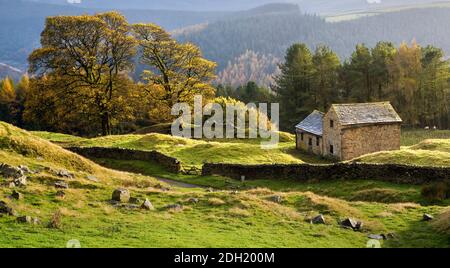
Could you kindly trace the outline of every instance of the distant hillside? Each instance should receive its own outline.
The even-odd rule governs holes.
[[[18,81],[23,74],[23,72],[22,71],[11,66],[7,65],[3,63],[0,63],[0,79],[2,79],[6,77],[11,77],[13,80]]]
[[[164,7],[161,0],[140,2],[136,0],[122,1],[84,1],[82,5],[69,5],[64,1],[53,0],[57,5],[26,1],[0,0],[0,36],[8,36],[8,38],[0,38],[0,61],[24,70],[27,68],[26,56],[35,48],[39,46],[39,37],[46,16],[103,12],[115,5],[122,6],[125,1],[128,9],[121,11],[133,22],[154,22],[168,30],[173,31],[177,39],[183,42],[189,41],[199,45],[207,58],[218,62],[219,82],[239,83],[251,79],[256,79],[259,83],[267,85],[271,81],[270,77],[276,69],[276,63],[280,62],[287,47],[296,42],[304,42],[312,48],[321,43],[328,45],[343,58],[348,57],[357,43],[365,43],[371,46],[381,40],[392,41],[396,43],[415,39],[421,44],[432,44],[442,48],[450,55],[450,35],[447,34],[450,23],[450,8],[428,8],[404,9],[405,4],[425,4],[433,7],[435,1],[417,0],[412,1],[396,0],[384,0],[379,4],[368,4],[366,0],[345,0],[341,1],[321,0],[312,1],[294,0],[300,7],[289,4],[269,4],[244,11],[230,12],[200,12],[157,10],[141,10],[143,8],[152,6],[158,8]],[[305,15],[304,10],[324,14],[342,14],[338,12],[349,12],[353,20],[342,21],[338,15],[338,22],[332,24],[319,15]],[[189,1],[173,0],[174,8],[185,3],[192,3],[192,9],[199,7],[199,3],[218,7],[239,2],[193,0]],[[368,17],[359,15],[376,9],[380,14]],[[141,9],[132,9],[136,3],[142,3]],[[252,6],[256,1],[240,1]],[[258,56],[249,56],[249,51]],[[262,3],[271,3],[276,1],[257,2]],[[389,7],[403,7],[394,10]],[[38,2],[50,2],[44,0]]]
[[[293,11],[275,14],[262,14],[230,20],[223,20],[212,23],[196,31],[178,34],[177,38],[183,42],[192,42],[199,45],[207,58],[218,62],[220,70],[224,70],[228,66],[238,64],[243,67],[242,56],[249,50],[262,55],[270,55],[281,60],[287,48],[294,43],[299,42],[305,43],[313,49],[319,44],[326,44],[339,54],[343,59],[349,56],[357,43],[364,43],[372,47],[379,41],[391,41],[397,44],[404,41],[410,42],[415,39],[420,44],[426,45],[430,44],[443,48],[446,53],[450,55],[450,35],[447,34],[450,23],[450,8],[419,8],[386,13],[377,16],[365,17],[354,20],[331,23],[318,16],[304,14],[300,11]],[[266,69],[275,69],[274,65]]]
[[[368,10],[378,8],[386,8],[405,5],[427,4],[435,2],[448,2],[450,1],[428,0],[334,0],[150,0],[152,1],[144,0],[81,0],[81,4],[77,4],[74,6],[93,8],[137,9],[158,9],[200,11],[235,11],[253,8],[262,5],[272,3],[294,3],[300,5],[302,10],[306,12],[326,15],[359,10]],[[67,5],[68,0],[26,0],[29,1]]]
[[[87,13],[90,14],[107,11],[107,9],[87,9],[70,5],[58,5],[29,2],[22,0],[0,0],[0,61],[17,67],[21,69],[27,69],[27,64],[26,59],[31,51],[39,45],[40,34],[44,27],[45,18],[48,16],[61,15],[74,15]],[[131,22],[151,22],[156,23],[169,30],[177,29],[206,22],[213,22],[231,14],[226,12],[200,12],[178,11],[148,10],[127,10],[122,12]]]

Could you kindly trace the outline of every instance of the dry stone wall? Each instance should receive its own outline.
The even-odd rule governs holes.
[[[175,158],[167,156],[159,152],[155,151],[143,151],[128,149],[116,148],[94,147],[72,147],[68,148],[65,148],[73,152],[88,158],[105,158],[119,160],[128,160],[149,161],[161,165],[169,171],[175,173],[179,173],[182,167],[180,161]]]
[[[295,164],[287,165],[250,165],[228,164],[216,164],[208,163],[203,166],[202,173],[204,176],[209,175],[219,175],[232,178],[239,179],[245,178],[246,180],[263,179],[277,180],[282,179],[292,179],[300,181],[307,181],[311,180],[324,181],[342,179],[362,179],[379,180],[399,183],[416,184],[418,185],[432,182],[450,180],[450,167],[424,167],[389,164],[344,163],[328,165]]]

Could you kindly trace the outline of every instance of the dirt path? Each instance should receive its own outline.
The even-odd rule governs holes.
[[[157,177],[150,175],[148,175],[158,180],[159,181],[166,183],[172,186],[184,188],[206,188],[208,187],[192,184],[186,183],[169,179],[161,178],[162,177]]]

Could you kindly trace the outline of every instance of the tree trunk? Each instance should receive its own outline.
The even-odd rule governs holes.
[[[111,134],[111,129],[110,122],[109,113],[104,113],[102,116],[101,120],[102,122],[102,136],[112,135]]]

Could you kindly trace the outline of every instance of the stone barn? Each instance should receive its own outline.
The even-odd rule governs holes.
[[[297,148],[309,151],[316,154],[336,158],[342,160],[349,160],[367,154],[381,151],[400,150],[401,128],[402,120],[389,102],[378,102],[376,103],[334,104],[326,114],[315,111],[299,124],[296,126]]]
[[[322,155],[323,153],[322,146],[323,148],[323,119],[324,115],[322,112],[315,110],[317,111],[312,112],[308,117],[296,126],[296,145],[297,149],[301,149],[315,154]]]

